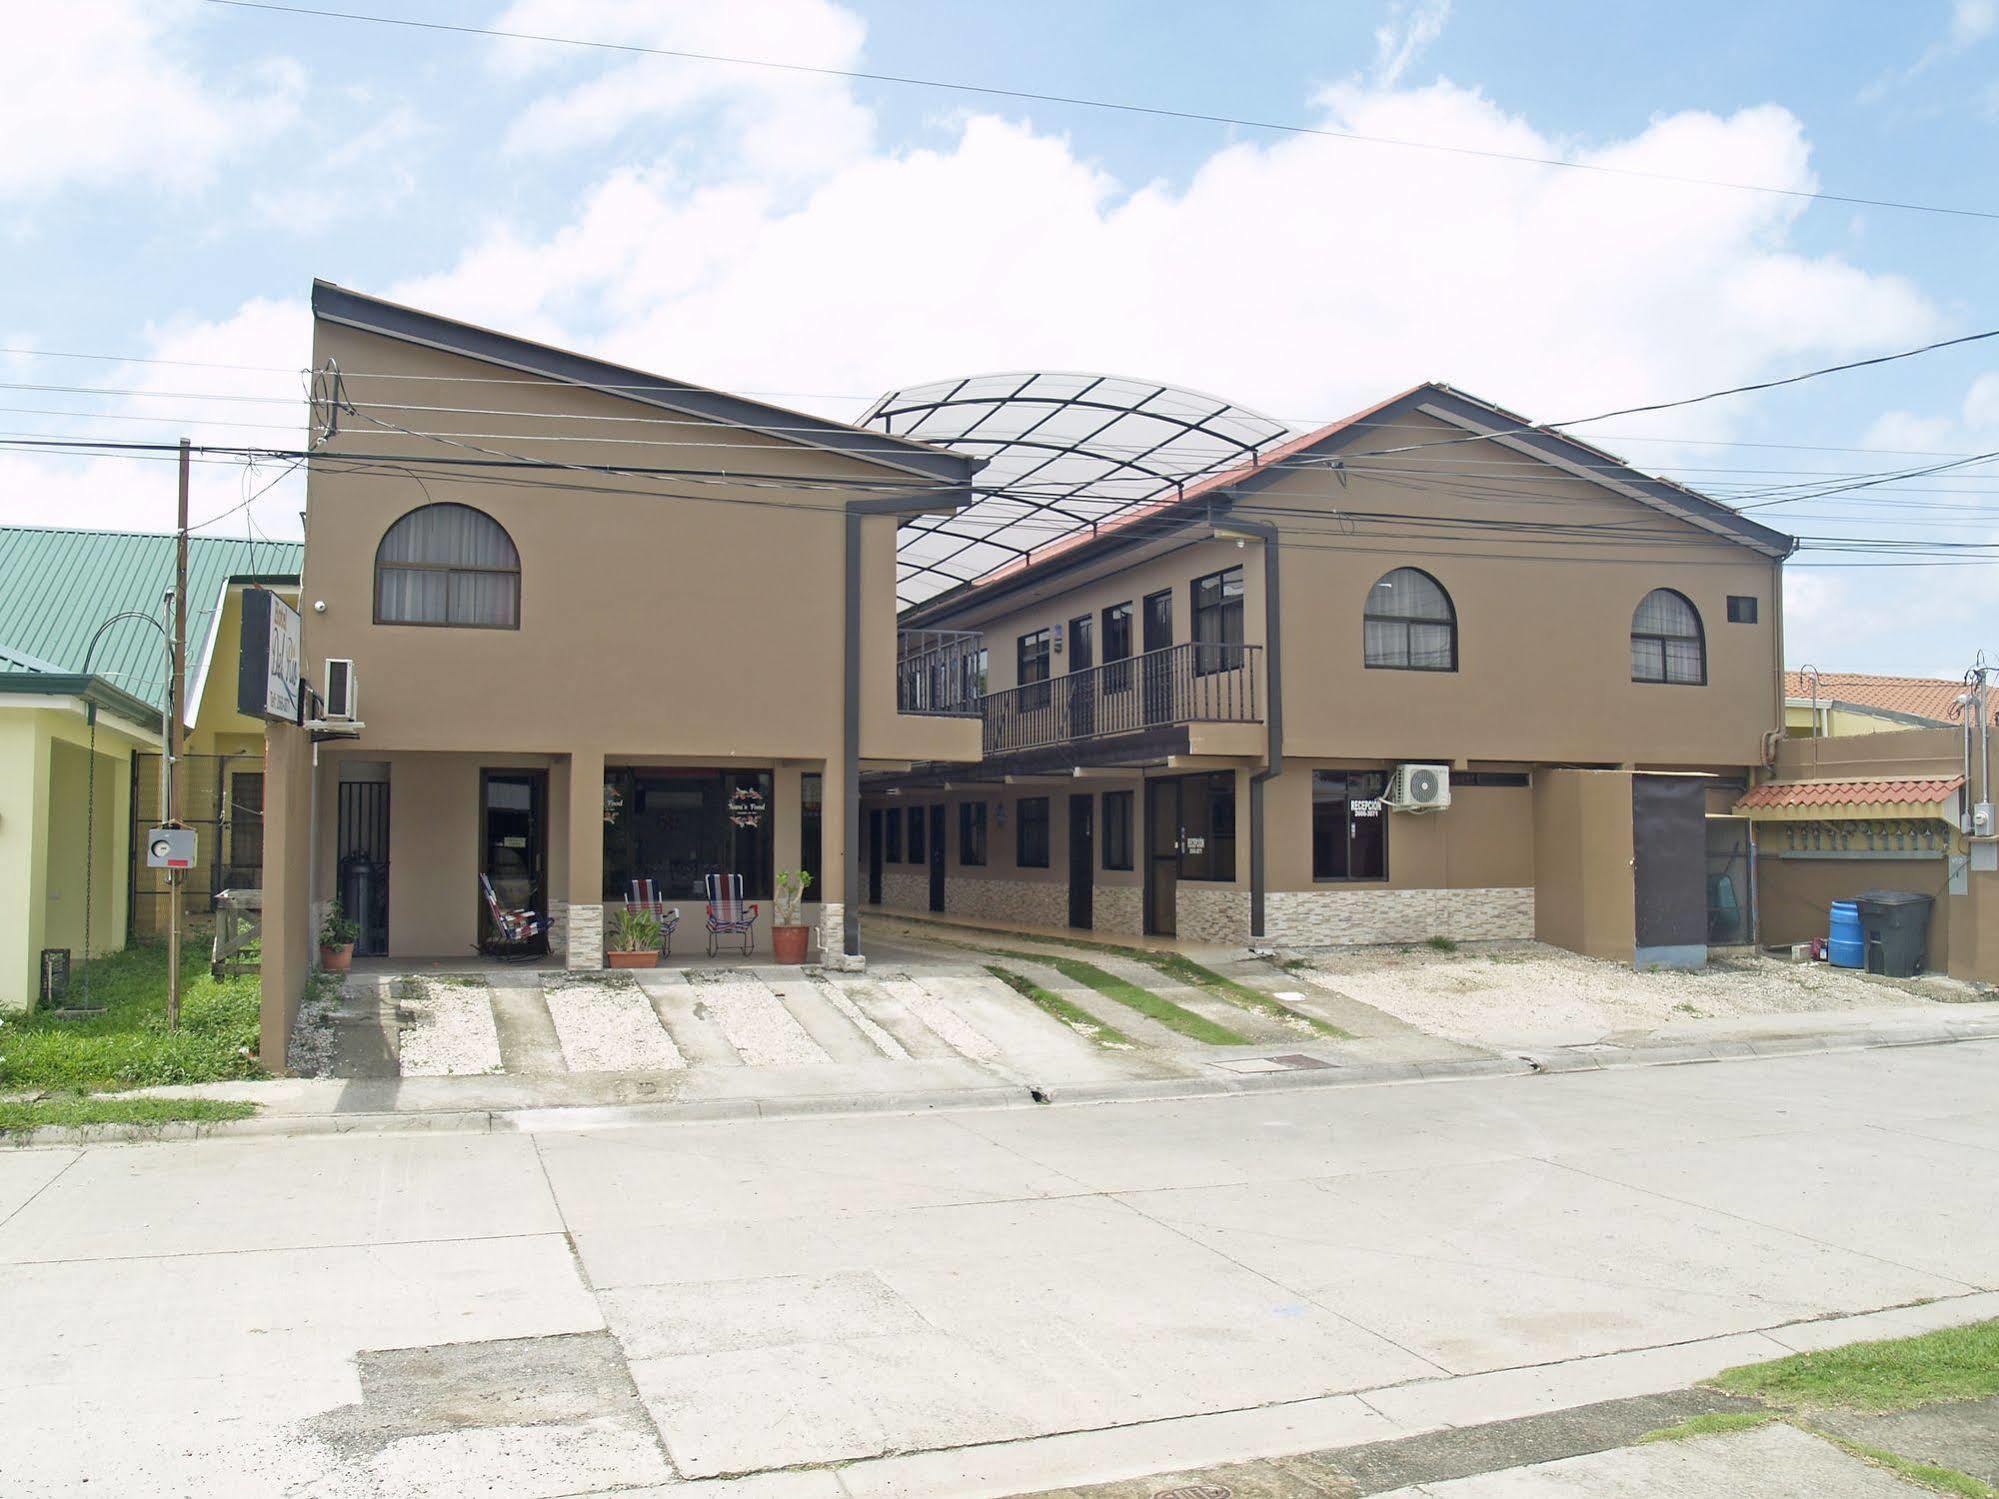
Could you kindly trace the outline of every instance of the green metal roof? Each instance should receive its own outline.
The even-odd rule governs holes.
[[[82,674],[91,637],[103,622],[128,609],[158,617],[174,576],[175,542],[171,534],[0,526],[0,671]],[[189,680],[194,680],[208,651],[208,639],[225,585],[233,579],[297,580],[302,566],[303,543],[196,537],[189,540],[187,639]],[[139,621],[125,621],[107,630],[91,663],[91,675],[160,711],[164,703],[167,660],[159,632]]]

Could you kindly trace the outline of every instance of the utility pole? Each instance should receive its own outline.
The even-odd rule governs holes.
[[[179,447],[175,579],[173,599],[170,678],[168,694],[170,711],[166,749],[169,771],[167,818],[169,826],[181,826],[183,805],[182,755],[184,739],[184,720],[190,459],[190,439],[182,438]],[[168,871],[169,924],[168,1021],[170,1030],[178,1029],[181,995],[181,870]]]

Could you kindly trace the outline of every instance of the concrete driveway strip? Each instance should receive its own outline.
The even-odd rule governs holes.
[[[0,1493],[222,1495],[292,1492],[321,1499],[501,1492],[536,1499],[757,1474],[741,1494],[833,1493],[847,1481],[821,1465],[925,1458],[922,1499],[1023,1491],[1148,1471],[1152,1431],[1207,1420],[1267,1433],[1265,1453],[1328,1445],[1303,1411],[1367,1416],[1363,1441],[1490,1418],[1516,1386],[1598,1399],[1606,1360],[1637,1360],[1622,1392],[1662,1389],[1782,1347],[1750,1330],[1992,1285],[1987,1247],[1962,1248],[1968,1224],[1999,1218],[1986,1131],[1999,1117],[1981,1086],[1999,1046],[1971,1044],[1878,1055],[1879,1073],[1846,1057],[1034,1110],[677,1125],[536,1134],[249,1139],[0,1155],[0,1392],[8,1411]],[[999,1489],[953,1479],[968,1443],[1039,1479]],[[1679,1457],[1687,1484],[1721,1472]]]

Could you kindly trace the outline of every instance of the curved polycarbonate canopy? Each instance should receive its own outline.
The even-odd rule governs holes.
[[[1164,498],[1190,479],[1242,465],[1287,434],[1282,423],[1211,396],[1154,382],[1099,374],[1024,372],[973,376],[902,389],[878,399],[859,425],[948,447],[986,461],[973,481],[974,503],[948,516],[923,516],[903,525],[898,538],[898,601],[904,606],[922,601]]]

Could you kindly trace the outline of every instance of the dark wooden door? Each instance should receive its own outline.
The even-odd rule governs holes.
[[[883,870],[883,812],[876,808],[868,813],[868,904],[881,905]]]
[[[1177,881],[1181,835],[1181,784],[1175,779],[1159,779],[1146,781],[1145,879],[1145,932],[1169,936],[1177,934]]]
[[[929,898],[928,909],[933,913],[943,913],[945,909],[946,887],[946,849],[945,808],[941,805],[931,808],[927,821],[927,854],[929,881]]]
[[[1086,794],[1073,794],[1068,798],[1069,818],[1069,926],[1089,930],[1093,925],[1094,839],[1093,796]]]

